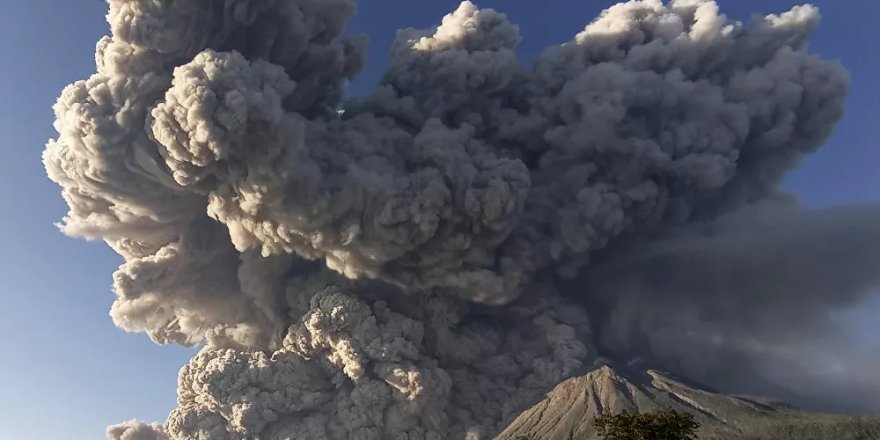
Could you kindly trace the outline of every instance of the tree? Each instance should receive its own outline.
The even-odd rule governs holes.
[[[697,440],[696,433],[699,426],[692,414],[671,410],[652,413],[640,414],[633,414],[626,412],[615,414],[604,414],[595,419],[594,425],[600,438],[607,440]]]

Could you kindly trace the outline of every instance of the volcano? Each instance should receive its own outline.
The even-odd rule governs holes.
[[[545,398],[520,414],[497,436],[495,440],[591,440],[598,439],[592,422],[600,414],[626,412],[643,413],[664,410],[692,413],[701,426],[697,437],[702,440],[859,440],[880,439],[880,416],[858,416],[809,413],[783,403],[750,397],[721,394],[655,369],[624,369],[604,365],[584,375],[570,378],[562,382],[547,393]]]

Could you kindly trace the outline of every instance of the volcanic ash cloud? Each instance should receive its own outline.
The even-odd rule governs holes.
[[[742,23],[726,19],[712,0],[632,1],[612,6],[566,44],[547,48],[531,67],[517,61],[518,28],[501,13],[465,2],[433,29],[401,29],[391,50],[391,63],[376,90],[365,98],[345,100],[345,86],[364,64],[366,39],[342,34],[356,7],[352,0],[109,0],[111,34],[97,43],[95,75],[66,87],[55,107],[58,136],[47,145],[43,158],[50,178],[61,186],[70,210],[60,226],[66,234],[104,241],[126,259],[113,276],[116,299],[110,315],[121,329],[145,333],[158,343],[206,344],[179,373],[178,406],[162,426],[131,421],[107,429],[111,439],[486,439],[556,383],[587,368],[600,350],[664,360],[666,338],[644,341],[662,321],[632,299],[649,294],[662,303],[663,292],[632,290],[600,274],[624,271],[613,279],[644,273],[643,260],[627,256],[640,246],[661,257],[679,241],[694,243],[688,257],[722,242],[729,226],[766,205],[792,205],[790,218],[813,215],[784,200],[776,186],[787,171],[824,142],[841,114],[849,82],[845,69],[806,51],[806,39],[819,22],[818,11],[809,5]],[[804,245],[802,249],[835,258],[865,255],[877,246],[876,208],[850,210],[861,228],[851,228],[832,214],[821,218],[822,232],[847,243],[827,255],[823,246]],[[669,297],[698,309],[739,295],[724,286],[697,294],[670,286]],[[877,281],[870,270],[850,270],[842,282],[856,299]],[[820,311],[839,303],[833,291],[810,292],[809,310]],[[746,313],[720,317],[719,328],[735,328],[752,318]],[[747,355],[735,344],[722,346],[725,356]],[[675,353],[678,357],[707,357],[701,353]],[[608,312],[587,319],[591,308]]]

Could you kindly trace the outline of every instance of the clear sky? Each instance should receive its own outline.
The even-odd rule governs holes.
[[[46,140],[53,136],[51,106],[65,84],[88,76],[94,69],[94,43],[107,31],[104,19],[106,4],[100,0],[2,0],[0,4],[0,96],[0,334],[0,423],[8,439],[102,439],[105,425],[134,417],[161,422],[175,403],[176,371],[193,354],[193,349],[154,346],[144,335],[126,334],[114,327],[107,313],[114,296],[110,290],[111,274],[121,260],[101,243],[90,243],[62,236],[53,225],[67,211],[58,188],[46,178],[39,158]],[[880,0],[817,0],[825,20],[813,39],[812,49],[827,57],[839,59],[850,69],[854,80],[846,115],[829,143],[788,178],[786,186],[811,207],[880,200],[880,181],[873,175],[880,167],[877,129],[880,122],[880,55],[876,50]],[[371,35],[371,63],[351,88],[354,93],[363,94],[375,83],[385,65],[387,50],[397,28],[431,26],[458,4],[456,0],[368,0],[350,27],[350,31]],[[521,28],[524,39],[520,49],[524,59],[532,59],[543,47],[568,40],[611,1],[585,0],[484,0],[477,4],[506,12]],[[755,12],[780,12],[796,4],[795,0],[719,0],[723,11],[740,20]],[[870,322],[880,311],[879,299],[845,316],[852,328],[863,339],[880,347],[880,325]]]

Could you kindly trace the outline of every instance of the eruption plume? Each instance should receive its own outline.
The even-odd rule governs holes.
[[[109,0],[111,34],[96,44],[97,73],[66,88],[55,106],[57,138],[48,143],[43,158],[50,178],[61,186],[70,209],[61,226],[65,234],[103,240],[126,259],[114,275],[113,322],[126,331],[144,332],[157,343],[204,344],[204,349],[180,371],[177,407],[162,426],[131,421],[107,429],[110,439],[487,439],[556,383],[585,369],[600,354],[643,358],[729,386],[764,367],[754,357],[774,363],[777,350],[832,331],[827,310],[856,302],[880,282],[871,264],[880,253],[879,208],[870,206],[807,212],[778,191],[779,180],[805,155],[820,147],[841,115],[849,81],[845,69],[808,52],[805,41],[820,19],[811,5],[741,23],[727,19],[711,0],[633,1],[612,6],[566,44],[546,49],[532,67],[519,64],[515,53],[520,31],[503,14],[465,2],[433,29],[401,29],[391,50],[391,64],[374,93],[347,100],[344,88],[364,64],[366,39],[342,35],[355,10],[354,0]],[[721,371],[735,364],[746,371]]]

